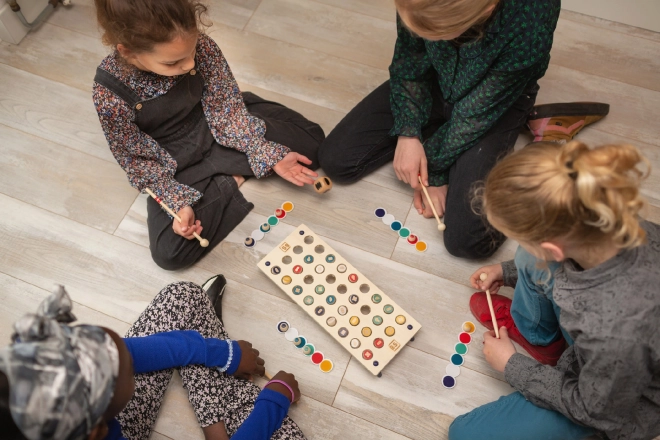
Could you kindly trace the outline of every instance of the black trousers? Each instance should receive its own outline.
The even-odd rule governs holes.
[[[202,198],[193,206],[196,220],[200,220],[203,227],[201,236],[209,241],[209,247],[202,248],[197,240],[188,240],[174,233],[172,226],[173,221],[161,207],[150,197],[147,202],[149,239],[152,258],[162,269],[175,270],[190,266],[213,249],[218,244],[241,222],[253,207],[242,195],[232,175],[254,176],[245,154],[233,149],[215,143],[212,148],[216,151],[206,159],[214,169],[215,174],[198,182],[193,176],[186,175],[183,181],[192,180],[191,186],[203,194]],[[279,143],[309,158],[312,162],[310,168],[315,169],[319,167],[317,151],[325,136],[321,127],[298,113],[278,103],[265,100],[249,92],[243,92],[243,98],[249,112],[263,120],[266,125],[265,139]],[[204,121],[200,121],[199,127],[190,129],[191,138],[197,129],[209,130]],[[181,172],[182,177],[186,170]]]
[[[501,245],[506,238],[488,225],[472,204],[474,184],[483,181],[498,159],[512,150],[520,130],[535,102],[538,86],[535,80],[510,108],[484,136],[476,145],[462,154],[449,170],[449,180],[444,221],[447,227],[444,233],[444,244],[449,253],[457,257],[476,259],[490,257]],[[398,137],[388,135],[394,124],[390,103],[390,85],[388,80],[376,89],[350,111],[328,136],[319,149],[319,162],[324,171],[330,178],[339,183],[352,183],[367,175],[393,159]],[[422,130],[423,137],[427,138],[451,117],[453,106],[445,101],[438,87],[434,84],[431,116]]]

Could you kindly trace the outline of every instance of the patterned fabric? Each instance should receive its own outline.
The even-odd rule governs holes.
[[[231,437],[250,414],[261,389],[253,383],[218,372],[216,368],[209,368],[199,365],[191,365],[177,369],[181,377],[199,423],[204,428],[220,421],[224,422],[228,435]],[[207,295],[198,285],[187,282],[169,284],[157,296],[128,331],[125,337],[139,337],[172,330],[196,330],[205,338],[229,339],[227,333],[215,314]],[[148,439],[158,414],[164,394],[172,377],[173,369],[135,375],[135,392],[131,401],[118,417],[124,435],[128,440]],[[278,430],[273,434],[272,439],[280,440],[305,438],[298,426],[287,416]]]
[[[199,35],[196,51],[196,68],[205,81],[202,103],[205,118],[216,141],[221,145],[235,149],[246,154],[251,168],[258,179],[270,174],[274,165],[290,151],[287,147],[264,139],[266,128],[264,121],[248,113],[239,89],[225,58],[216,43],[207,35]],[[153,138],[141,131],[135,123],[135,112],[130,105],[102,85],[94,83],[93,98],[102,127],[110,148],[117,161],[127,174],[130,184],[141,191],[146,187],[163,196],[163,200],[176,212],[186,206],[192,206],[203,196],[198,191],[175,180],[174,176],[177,170],[177,162]],[[99,67],[116,77],[142,99],[155,98],[168,92],[181,76],[167,77],[140,70],[124,62],[116,51],[103,60]]]
[[[84,439],[94,426],[99,423],[112,398],[119,365],[117,346],[103,329],[93,326],[70,326],[65,324],[75,320],[75,316],[71,313],[72,301],[62,286],[57,286],[54,292],[42,302],[36,314],[25,316],[15,323],[11,345],[0,350],[0,370],[7,376],[10,387],[9,405],[12,416],[18,428],[29,440],[66,439],[71,440]]]
[[[429,41],[412,35],[398,19],[398,37],[390,70],[391,84],[391,104],[395,122],[391,135],[417,136],[422,140],[428,161],[429,183],[433,186],[442,186],[448,182],[448,170],[462,153],[476,144],[521,95],[527,86],[543,76],[548,66],[554,33],[560,10],[560,0],[501,0],[482,38],[460,46],[451,41]],[[454,105],[451,119],[427,139],[422,139],[421,130],[429,118],[432,101],[431,87],[436,76],[444,100]]]

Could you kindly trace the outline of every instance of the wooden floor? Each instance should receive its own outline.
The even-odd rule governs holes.
[[[0,205],[3,209],[0,233],[0,340],[7,341],[14,319],[33,310],[54,283],[64,283],[76,303],[78,319],[124,332],[160,289],[171,281],[188,280],[200,283],[218,272],[230,279],[223,310],[230,336],[250,340],[261,351],[270,371],[287,370],[295,373],[305,396],[289,412],[310,439],[444,439],[452,418],[513,391],[480,354],[481,336],[477,333],[455,389],[446,391],[440,383],[463,321],[470,318],[468,276],[483,263],[466,262],[447,255],[433,221],[420,218],[412,207],[412,191],[397,181],[389,165],[353,186],[337,186],[320,198],[309,187],[301,190],[277,178],[247,181],[242,190],[256,208],[221,245],[191,269],[174,273],[161,270],[151,260],[147,242],[145,197],[130,187],[107,147],[90,97],[95,67],[109,50],[100,44],[91,0],[74,0],[72,7],[58,9],[43,26],[28,35],[18,46],[0,42]],[[242,88],[279,101],[320,122],[327,133],[363,97],[386,79],[395,39],[394,9],[391,0],[212,0],[210,9],[213,26],[207,30],[224,52]],[[610,116],[578,136],[591,143],[628,142],[641,148],[656,168],[660,165],[660,144],[657,119],[660,109],[660,34],[563,11],[556,31],[551,66],[542,81],[538,103],[593,100],[612,104]],[[255,263],[303,221],[425,326],[418,335],[385,370],[383,378],[374,378],[259,271]],[[202,439],[179,379],[171,384],[153,438]],[[275,331],[275,323],[285,317],[335,361],[335,371],[325,376]],[[431,244],[427,253],[417,253],[372,215],[380,205]],[[248,250],[241,243],[284,200],[292,200],[297,208],[255,248]],[[646,217],[660,221],[660,173],[654,173],[643,188],[650,202]],[[490,262],[512,257],[515,243],[508,242]],[[530,139],[522,134],[518,145],[523,145]]]

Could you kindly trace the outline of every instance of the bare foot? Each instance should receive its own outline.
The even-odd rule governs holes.
[[[234,178],[236,182],[238,187],[239,187],[244,183],[246,179],[242,176],[238,175],[233,175],[232,177]]]

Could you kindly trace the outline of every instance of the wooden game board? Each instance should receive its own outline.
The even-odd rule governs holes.
[[[420,324],[305,225],[301,225],[258,263],[259,268],[374,375],[379,375],[381,371],[420,329]]]

